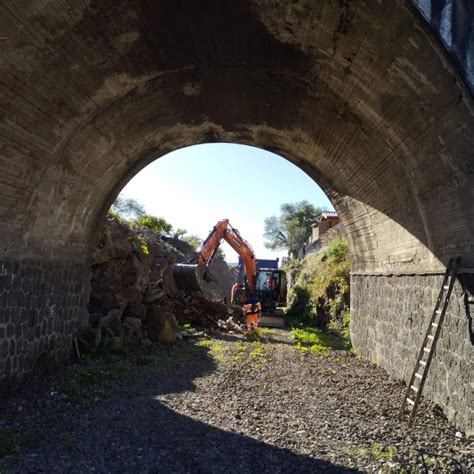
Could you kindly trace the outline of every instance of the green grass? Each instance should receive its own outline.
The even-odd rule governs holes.
[[[313,328],[292,328],[291,334],[295,341],[295,345],[296,349],[304,353],[309,352],[316,354],[321,354],[331,350],[344,350],[348,349],[346,341],[339,336]]]
[[[370,446],[353,451],[352,454],[359,458],[370,460],[379,461],[390,462],[397,453],[397,449],[393,446],[385,446],[375,441],[371,441]]]
[[[258,330],[258,335],[261,336],[268,335],[272,335],[276,334],[276,330],[271,328],[265,327],[259,327]]]
[[[267,358],[267,353],[264,346],[257,335],[238,342],[234,344],[228,344],[224,345],[211,339],[203,339],[196,344],[200,347],[205,348],[216,361],[227,363],[239,363],[245,369],[249,371],[261,369]]]
[[[225,351],[221,343],[218,342],[211,339],[203,339],[198,342],[197,345],[208,350],[211,356],[216,360],[221,362],[225,362],[229,360]]]

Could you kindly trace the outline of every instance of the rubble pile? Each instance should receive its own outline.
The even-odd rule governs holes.
[[[197,293],[187,294],[176,286],[172,271],[174,262],[185,262],[194,255],[194,249],[184,241],[163,236],[150,231],[134,230],[113,218],[108,218],[102,230],[93,257],[90,300],[88,306],[90,322],[93,328],[101,329],[105,328],[113,337],[133,339],[144,343],[157,342],[161,343],[172,342],[178,337],[178,324],[188,323],[192,325],[217,328],[219,320],[226,321],[230,318],[238,321],[240,314],[240,308],[227,305],[215,300],[229,295],[233,276],[223,259],[216,257],[211,266],[211,271],[216,275],[219,283],[203,283],[203,294]]]

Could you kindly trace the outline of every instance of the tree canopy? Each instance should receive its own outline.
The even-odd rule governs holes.
[[[183,238],[184,242],[185,241],[195,249],[197,249],[201,246],[202,240],[199,236],[192,234],[190,235],[185,235]]]
[[[167,235],[171,234],[173,229],[172,225],[163,218],[150,215],[143,215],[138,217],[132,221],[132,226],[143,229],[147,229],[151,231]]]
[[[311,226],[323,211],[320,207],[316,207],[307,201],[304,200],[296,203],[285,203],[280,206],[280,216],[272,216],[265,219],[264,236],[266,240],[265,247],[275,250],[287,249],[290,255],[296,256],[299,250],[307,240],[311,234]]]
[[[125,223],[133,228],[141,229],[145,229],[172,237],[187,241],[195,248],[200,247],[201,239],[194,235],[187,235],[187,230],[182,228],[174,229],[172,225],[162,217],[158,217],[153,215],[147,214],[143,205],[133,198],[129,198],[119,195],[109,210],[109,215]]]
[[[146,215],[146,212],[144,206],[136,200],[132,198],[126,198],[119,194],[114,202],[111,207],[111,211],[118,214],[122,218],[126,220],[133,220],[138,218],[138,217]]]

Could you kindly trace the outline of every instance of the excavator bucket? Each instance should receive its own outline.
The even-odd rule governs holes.
[[[211,272],[209,268],[207,268],[204,273],[203,278],[203,280],[209,283],[212,282],[218,283],[217,279],[216,278]]]
[[[203,278],[203,269],[201,265],[193,263],[178,263],[173,266],[173,276],[176,283],[179,288],[185,291],[201,291],[201,285]]]

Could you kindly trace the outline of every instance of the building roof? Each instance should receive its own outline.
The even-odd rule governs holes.
[[[310,226],[314,228],[317,227],[318,227],[319,223],[324,220],[331,219],[339,218],[338,213],[334,211],[323,211],[316,221]]]
[[[320,220],[331,218],[338,218],[338,213],[334,211],[323,211],[321,215],[319,220],[322,221]]]

